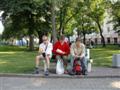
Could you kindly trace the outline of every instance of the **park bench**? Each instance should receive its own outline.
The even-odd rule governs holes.
[[[92,61],[93,62],[91,58],[90,57],[90,49],[86,49],[85,53],[85,57],[87,70],[89,72],[91,72],[92,67],[91,69],[92,65]],[[52,63],[56,63],[57,61],[54,57],[54,53],[53,56],[50,61]],[[69,59],[68,63],[69,62],[70,64],[71,61],[70,60],[72,59]]]

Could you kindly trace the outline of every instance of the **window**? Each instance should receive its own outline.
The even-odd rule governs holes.
[[[110,44],[110,38],[107,38],[107,43]]]
[[[95,44],[99,43],[98,42],[97,38],[95,38]]]
[[[116,38],[114,38],[114,44],[117,44],[118,43],[118,39]]]

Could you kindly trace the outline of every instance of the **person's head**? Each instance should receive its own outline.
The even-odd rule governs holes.
[[[48,42],[48,38],[45,34],[42,38],[43,43],[47,44]]]
[[[60,40],[61,42],[65,41],[65,36],[63,35],[60,36]]]
[[[77,37],[76,40],[76,46],[79,47],[81,42],[81,41],[80,37]]]

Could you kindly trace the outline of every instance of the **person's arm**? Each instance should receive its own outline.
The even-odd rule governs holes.
[[[42,45],[40,43],[39,48],[39,49],[38,53],[41,54],[43,53]]]
[[[66,49],[65,54],[68,55],[70,54],[70,47],[66,42]]]
[[[54,44],[53,49],[53,53],[55,54],[59,54],[57,53],[61,54],[65,54],[65,52],[64,52],[58,48],[59,46],[59,42],[58,42]]]
[[[72,56],[76,56],[75,55],[73,47],[73,43],[70,48],[70,53]]]
[[[81,58],[85,57],[85,45],[83,44],[82,48],[82,52],[80,56]]]
[[[75,58],[81,57],[79,55],[78,56],[76,52],[75,54],[74,45],[75,44],[72,44],[70,50],[71,55]]]

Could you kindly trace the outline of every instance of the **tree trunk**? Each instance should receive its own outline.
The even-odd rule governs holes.
[[[103,32],[99,22],[97,20],[97,23],[100,33],[102,44],[103,47],[106,47],[105,40],[105,39],[102,33]]]
[[[80,36],[80,31],[81,30],[77,29],[77,34],[79,38]]]
[[[62,30],[62,34],[64,34],[65,33],[64,28],[63,26]]]
[[[86,44],[86,33],[83,33],[83,43]]]
[[[62,10],[60,10],[60,22],[59,31],[59,35],[61,35],[63,23],[63,19]]]
[[[82,18],[81,16],[82,20],[82,25],[81,23],[82,29],[83,39],[83,43],[86,44],[86,34],[84,26],[83,16]]]
[[[28,17],[29,15],[28,20],[29,29],[28,27],[29,31],[28,30],[29,37],[29,50],[32,51],[34,50],[34,21],[33,17],[31,13],[29,13]]]
[[[37,31],[39,42],[39,44],[42,43],[42,37],[43,35],[41,31]]]
[[[34,50],[34,36],[33,35],[29,35],[29,41],[30,39],[29,44],[29,50],[32,51]]]
[[[52,32],[53,42],[54,44],[57,40],[56,29],[55,16],[55,4],[54,0],[52,2],[52,9],[51,7],[52,15]]]
[[[43,36],[39,35],[39,44],[42,43],[42,37]]]

